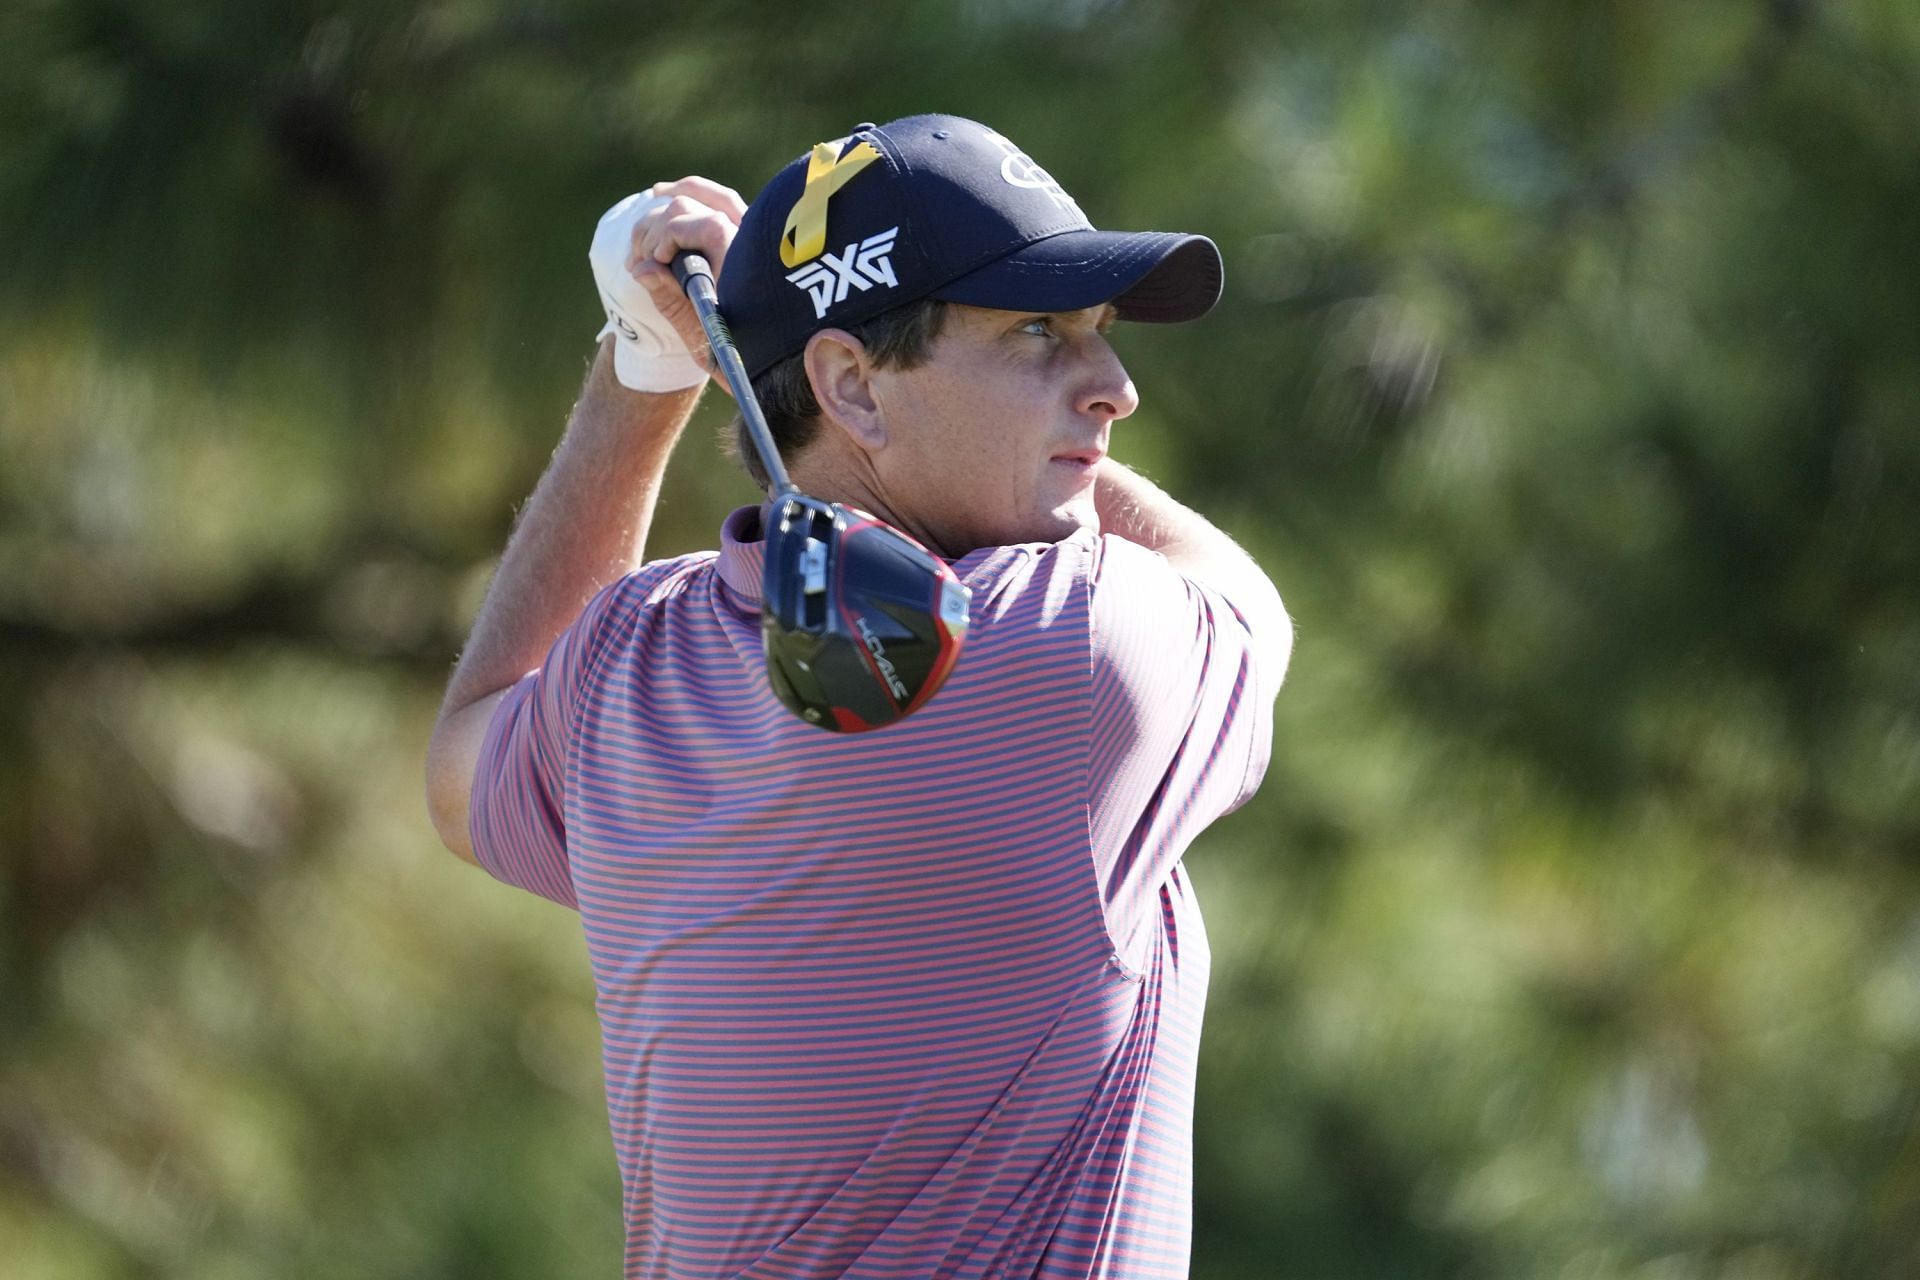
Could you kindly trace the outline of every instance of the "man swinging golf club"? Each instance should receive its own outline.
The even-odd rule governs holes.
[[[1203,828],[1250,797],[1269,761],[1272,704],[1290,656],[1291,622],[1261,569],[1213,525],[1107,456],[1112,427],[1136,408],[1136,392],[1105,336],[1115,320],[1189,321],[1212,307],[1223,279],[1217,249],[1201,236],[1096,231],[1055,180],[1007,138],[965,118],[932,115],[856,127],[783,168],[751,204],[705,178],[660,184],[610,211],[592,253],[611,323],[560,448],[521,516],[449,687],[428,760],[429,806],[443,841],[499,878],[580,911],[595,975],[613,1140],[624,1183],[627,1277],[749,1280],[1184,1277],[1189,1255],[1193,1076],[1210,953],[1181,856]],[[733,512],[714,551],[645,563],[644,542],[666,461],[707,379],[707,337],[670,264],[691,250],[713,265],[722,313],[790,487],[744,442],[741,458],[765,488],[809,501],[789,520],[780,501]],[[808,689],[780,686],[780,670],[811,667],[808,644],[872,647],[863,626],[903,660],[947,654],[929,697],[864,661]],[[872,678],[903,694],[834,723],[835,683]],[[866,520],[901,557],[871,556],[852,529]]]

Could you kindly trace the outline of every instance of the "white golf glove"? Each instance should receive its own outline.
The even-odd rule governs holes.
[[[615,335],[615,374],[627,388],[649,392],[667,392],[700,385],[709,374],[695,359],[676,330],[661,315],[648,292],[628,271],[625,264],[631,251],[633,226],[644,216],[669,202],[669,198],[640,193],[628,196],[610,209],[600,220],[588,254],[608,322],[596,338]]]

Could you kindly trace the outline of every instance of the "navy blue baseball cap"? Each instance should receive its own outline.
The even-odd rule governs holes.
[[[751,203],[722,267],[718,287],[719,304],[750,376],[802,351],[810,335],[823,328],[853,326],[904,303],[925,297],[1009,311],[1071,311],[1113,302],[1121,319],[1175,323],[1201,317],[1220,297],[1224,271],[1217,246],[1205,236],[1160,232],[1096,231],[1069,193],[1010,140],[976,121],[933,113],[854,128],[846,138],[820,144],[780,171]]]

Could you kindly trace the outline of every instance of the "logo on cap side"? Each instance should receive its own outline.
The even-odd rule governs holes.
[[[1039,190],[1051,198],[1056,206],[1085,218],[1077,203],[1046,170],[1035,162],[1008,138],[991,129],[983,129],[986,137],[1006,153],[1000,165],[1000,175],[1010,185],[1025,189]]]
[[[816,319],[824,318],[828,307],[845,300],[851,288],[865,292],[876,286],[897,287],[898,283],[890,261],[890,254],[899,230],[897,226],[855,243],[849,243],[841,254],[825,253],[819,260],[786,275],[788,280],[809,294],[814,307]]]
[[[805,184],[801,195],[788,214],[779,242],[779,252],[783,264],[791,269],[817,256],[825,249],[827,226],[827,208],[831,197],[867,166],[880,157],[880,153],[869,143],[862,141],[842,155],[837,155],[840,142],[824,142],[815,145],[809,157]]]

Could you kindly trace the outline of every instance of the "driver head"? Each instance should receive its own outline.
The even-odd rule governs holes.
[[[969,593],[944,562],[902,532],[862,511],[789,492],[772,500],[766,508],[762,627],[770,684],[777,697],[804,721],[835,732],[855,732],[885,727],[919,708],[941,687],[957,659],[968,623]]]

